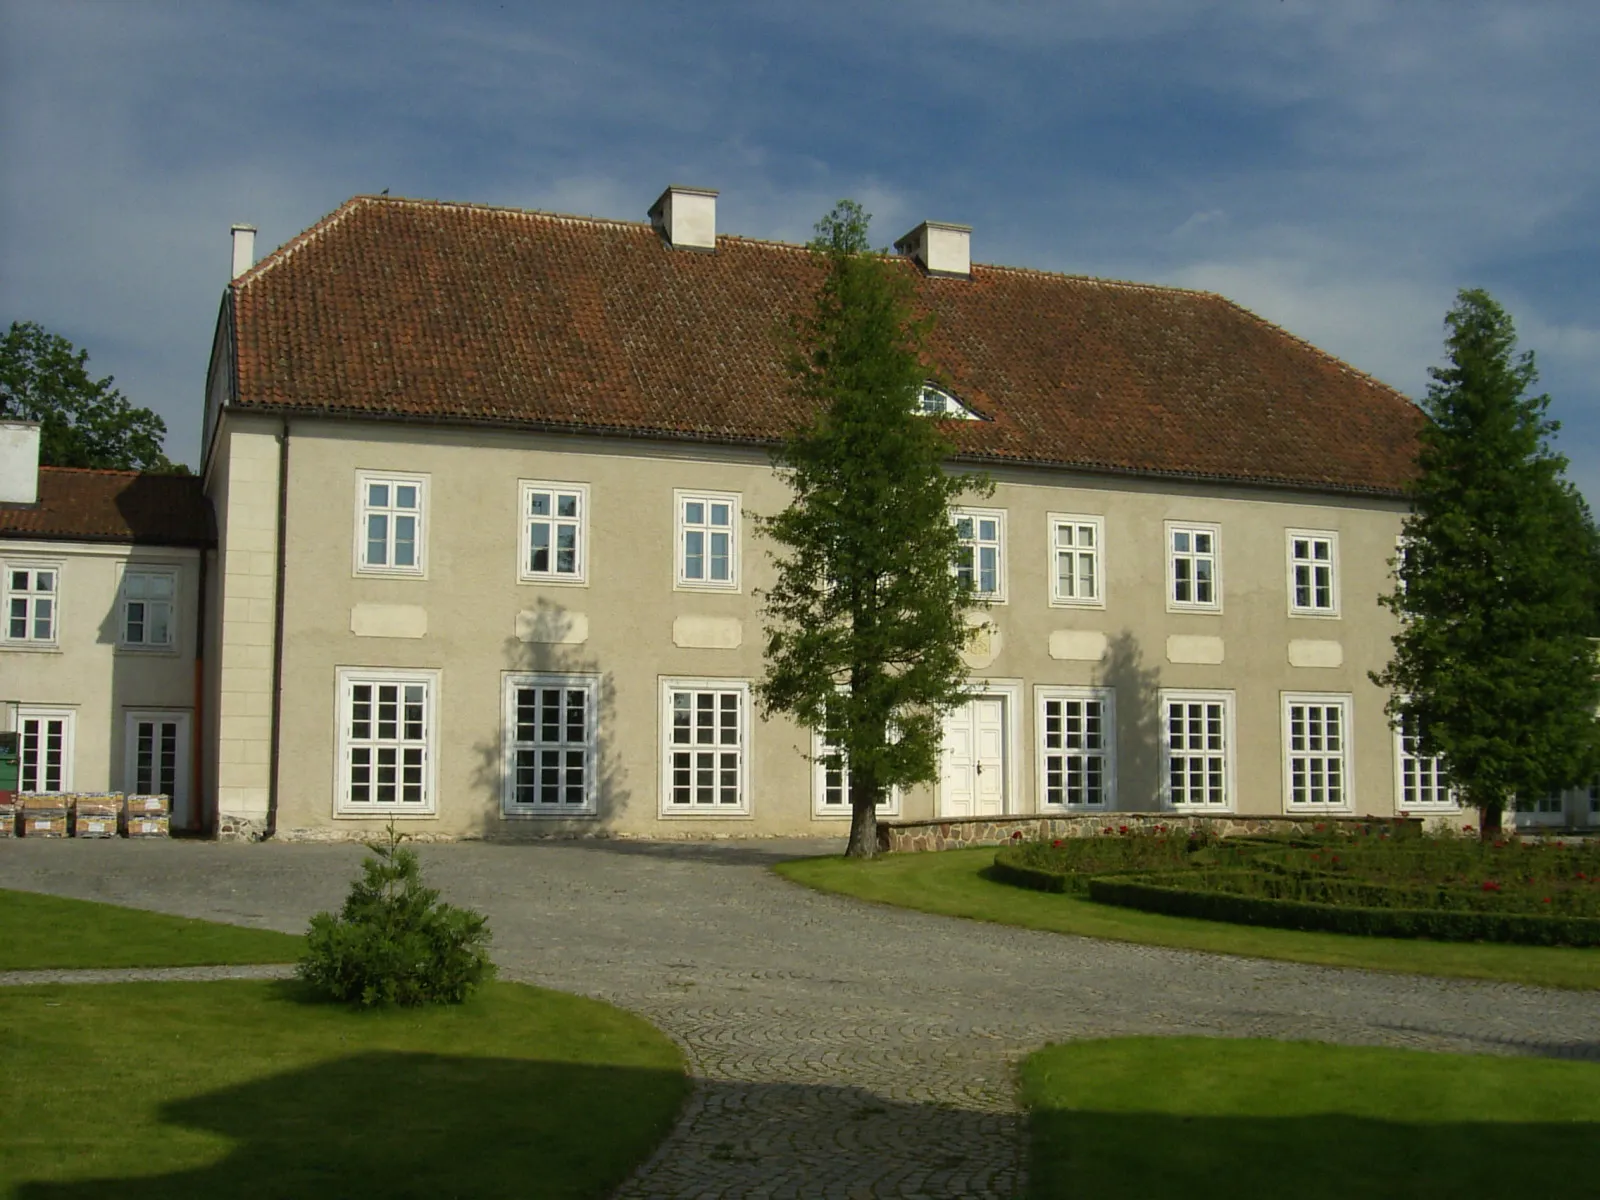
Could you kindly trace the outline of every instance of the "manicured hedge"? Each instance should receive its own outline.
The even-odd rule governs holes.
[[[1087,895],[1090,877],[1081,873],[1050,871],[1022,862],[1019,852],[1008,849],[998,851],[989,875],[998,882],[1045,892],[1080,895]]]
[[[1424,938],[1447,941],[1487,941],[1537,945],[1600,946],[1600,919],[1467,911],[1360,907],[1249,896],[1182,886],[1199,880],[1191,873],[1157,875],[1097,877],[1088,880],[1087,894],[1092,901],[1158,913],[1243,924],[1398,938]]]

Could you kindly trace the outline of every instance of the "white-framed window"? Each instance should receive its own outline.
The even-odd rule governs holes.
[[[1207,811],[1230,811],[1234,803],[1234,695],[1227,691],[1186,691],[1162,690],[1160,696],[1163,725],[1162,759],[1163,800],[1166,807]]]
[[[1038,711],[1040,803],[1043,808],[1062,809],[1110,810],[1116,808],[1114,694],[1111,689],[1093,688],[1037,687]]]
[[[1553,791],[1524,802],[1519,798],[1513,806],[1513,825],[1559,825],[1565,823],[1565,794],[1560,791]]]
[[[1397,810],[1401,812],[1416,811],[1454,811],[1460,808],[1459,799],[1450,786],[1440,758],[1419,753],[1419,739],[1412,730],[1411,724],[1402,717],[1395,730],[1395,749],[1397,770],[1396,789]]]
[[[1005,552],[1005,510],[963,508],[953,510],[952,515],[959,543],[956,572],[959,577],[972,583],[977,597],[990,602],[1004,602],[1006,589]]]
[[[825,741],[820,731],[812,731],[812,746],[814,815],[820,818],[838,818],[849,819],[852,815],[849,787],[850,781],[848,763],[842,760],[835,765],[829,765],[824,758],[834,752],[834,748]],[[875,809],[878,817],[897,817],[900,811],[901,791],[899,787],[888,788]]]
[[[171,649],[176,641],[177,570],[128,565],[122,573],[119,600],[119,646],[131,649]]]
[[[355,535],[356,571],[362,574],[421,576],[426,575],[426,520],[428,481],[425,475],[395,474],[361,471],[357,476],[356,526]]]
[[[1284,693],[1283,698],[1283,747],[1285,806],[1287,811],[1348,811],[1353,808],[1350,734],[1352,703],[1350,695]]]
[[[919,415],[972,420],[981,419],[978,415],[967,408],[958,400],[947,392],[933,385],[929,384],[923,386],[919,394],[916,411]]]
[[[1051,605],[1105,607],[1104,557],[1104,519],[1098,516],[1051,513],[1049,517],[1050,549]]]
[[[1220,611],[1222,606],[1220,527],[1214,524],[1179,523],[1170,521],[1165,524],[1167,551],[1168,609],[1174,611]]]
[[[436,811],[436,756],[439,671],[340,667],[337,673],[339,748],[336,814],[341,815],[433,815]]]
[[[689,589],[739,590],[740,494],[696,492],[679,489],[675,491],[676,587]]]
[[[17,714],[18,750],[18,790],[24,792],[60,793],[73,791],[75,711],[67,708],[21,707]]]
[[[503,770],[502,813],[507,816],[594,816],[597,812],[596,762],[598,751],[598,676],[533,673],[505,675],[503,700],[505,760]]]
[[[519,578],[524,582],[583,584],[587,579],[587,542],[589,491],[587,484],[562,483],[524,480],[520,485],[520,511],[522,515],[519,534],[520,557]]]
[[[749,681],[718,679],[665,679],[661,680],[662,816],[741,816],[749,813],[751,695]]]
[[[3,563],[4,623],[3,642],[15,646],[54,647],[58,642],[61,563],[11,560]]]
[[[1339,615],[1338,536],[1335,532],[1291,529],[1286,531],[1289,607],[1290,615],[1303,616],[1335,617]]]

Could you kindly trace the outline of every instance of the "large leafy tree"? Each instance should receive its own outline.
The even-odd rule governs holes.
[[[855,202],[843,201],[819,223],[811,248],[827,267],[812,312],[799,323],[791,368],[794,389],[815,416],[775,454],[775,467],[794,493],[790,507],[760,525],[776,545],[777,582],[763,597],[767,634],[765,675],[757,688],[764,710],[791,713],[802,725],[823,732],[829,767],[847,769],[852,820],[848,854],[868,858],[876,852],[876,806],[888,789],[936,778],[943,715],[963,698],[967,673],[959,655],[970,633],[964,613],[974,602],[972,582],[954,569],[960,547],[948,511],[957,496],[989,491],[986,479],[944,470],[952,450],[939,420],[913,414],[929,372],[921,349],[928,325],[913,318],[908,274],[868,247],[868,216]]]
[[[1485,291],[1464,289],[1446,318],[1449,365],[1432,369],[1411,512],[1405,523],[1395,591],[1381,601],[1401,618],[1391,663],[1374,681],[1391,689],[1390,714],[1420,738],[1421,753],[1439,755],[1454,788],[1479,814],[1484,837],[1497,833],[1506,806],[1580,783],[1600,760],[1600,688],[1590,636],[1594,631],[1599,539],[1584,500],[1564,477],[1566,461],[1549,443],[1558,426],[1547,417],[1549,396],[1527,394],[1538,377],[1531,353],[1518,354],[1512,320]]]
[[[163,419],[149,409],[134,407],[113,385],[112,376],[94,380],[87,369],[88,352],[33,322],[14,322],[0,340],[0,417],[38,420],[41,424],[40,462],[56,466],[136,469],[163,472],[187,472],[187,468],[169,461],[162,450],[166,429]]]

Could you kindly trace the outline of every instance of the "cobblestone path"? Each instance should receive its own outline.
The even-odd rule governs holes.
[[[471,843],[420,847],[430,882],[451,899],[489,912],[504,976],[603,998],[647,1016],[682,1045],[698,1087],[675,1131],[621,1192],[623,1197],[1013,1197],[1022,1191],[1021,1126],[1014,1099],[1015,1062],[1048,1040],[1141,1033],[1269,1036],[1446,1050],[1600,1058],[1600,995],[1340,970],[1099,942],[948,919],[813,894],[766,871],[779,858],[837,847],[797,842],[690,844],[580,842],[509,845]],[[361,852],[350,846],[19,842],[0,845],[0,884],[288,930],[341,899]]]

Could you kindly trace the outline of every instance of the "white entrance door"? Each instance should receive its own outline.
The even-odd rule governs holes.
[[[127,718],[126,757],[123,789],[130,794],[167,794],[170,799],[172,828],[188,828],[192,821],[190,786],[190,718],[188,713],[156,712],[129,712]]]
[[[1006,703],[1002,696],[978,696],[953,710],[945,717],[941,760],[940,817],[1000,816],[1005,810]]]

